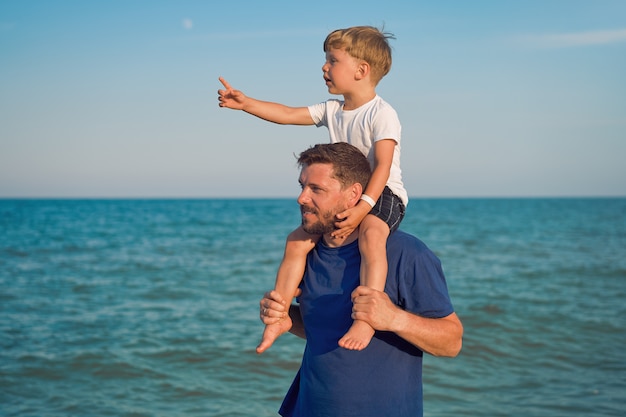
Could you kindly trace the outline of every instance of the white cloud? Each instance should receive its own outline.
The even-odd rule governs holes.
[[[187,18],[186,18],[182,20],[182,24],[185,29],[190,30],[193,28],[193,22],[191,19]]]
[[[570,47],[594,45],[602,45],[622,42],[626,42],[626,29],[619,29],[615,30],[588,31],[569,33],[533,35],[528,35],[520,38],[521,41],[537,46],[548,47]]]

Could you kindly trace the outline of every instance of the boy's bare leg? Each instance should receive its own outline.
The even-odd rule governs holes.
[[[359,247],[361,254],[360,279],[361,285],[367,286],[383,292],[388,271],[386,245],[389,234],[389,228],[384,221],[372,215],[367,215],[359,227]],[[360,320],[354,320],[353,324],[346,334],[339,341],[339,346],[352,350],[361,350],[366,348],[374,334],[374,330],[367,322]]]
[[[275,289],[283,298],[286,302],[286,306],[290,305],[294,297],[294,295],[301,281],[305,270],[307,254],[313,249],[320,236],[307,233],[300,227],[289,234],[285,247],[284,257],[278,270],[275,285]],[[266,325],[261,342],[257,348],[257,353],[261,353],[271,346],[276,339],[291,328],[291,320],[288,317],[276,323]]]

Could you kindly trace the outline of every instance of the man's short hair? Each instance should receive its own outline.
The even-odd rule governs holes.
[[[316,163],[323,164],[331,164],[333,167],[333,178],[339,181],[343,189],[355,183],[360,183],[365,190],[371,175],[371,168],[369,162],[362,152],[352,145],[344,142],[337,143],[317,144],[306,150],[299,155],[297,162],[300,167],[309,166]]]
[[[394,35],[371,26],[357,26],[348,28],[336,30],[330,33],[325,40],[323,46],[324,52],[328,52],[329,48],[340,49],[344,49],[351,57],[367,62],[371,70],[371,78],[376,85],[390,71],[392,63],[392,59],[391,48],[388,41],[390,39],[395,39]]]

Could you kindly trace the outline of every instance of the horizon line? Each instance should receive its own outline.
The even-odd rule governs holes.
[[[296,200],[296,197],[274,196],[0,196],[0,201],[15,200],[88,200],[193,200]],[[414,200],[441,199],[467,199],[465,200],[480,199],[561,199],[625,199],[626,195],[517,195],[469,196],[409,196],[409,201]]]

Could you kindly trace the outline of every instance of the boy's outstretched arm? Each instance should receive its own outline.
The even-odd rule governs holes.
[[[255,116],[268,121],[279,124],[302,125],[312,125],[314,124],[307,107],[291,107],[278,103],[268,102],[259,100],[246,96],[243,92],[233,89],[229,83],[221,76],[219,80],[225,88],[218,90],[218,96],[219,106],[244,111]]]

